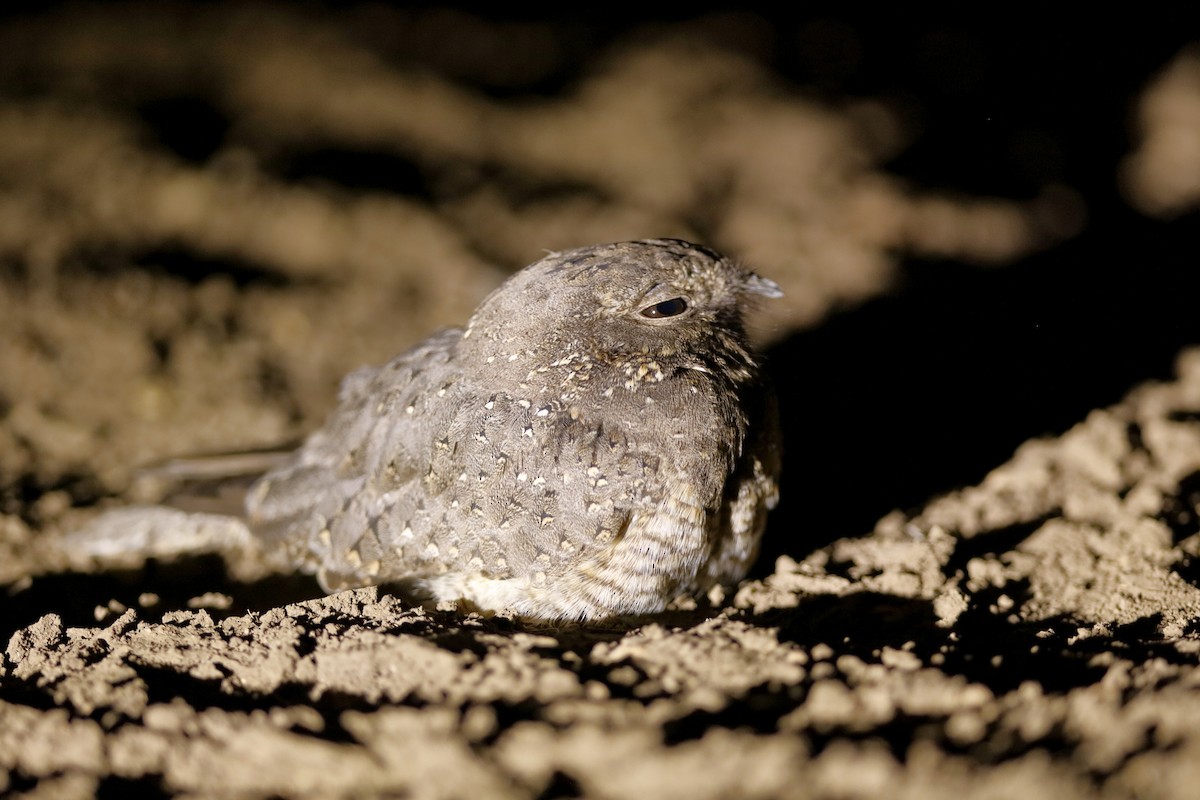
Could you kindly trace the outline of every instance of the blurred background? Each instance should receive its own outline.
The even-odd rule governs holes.
[[[1195,232],[1200,176],[1200,31],[1141,20],[916,17],[900,13],[777,14],[691,5],[685,15],[616,20],[564,12],[552,18],[445,7],[350,3],[9,3],[0,18],[0,503],[10,543],[77,507],[126,490],[135,466],[172,456],[292,443],[321,422],[345,372],[385,360],[438,327],[460,323],[502,277],[552,249],[647,236],[680,236],[711,244],[782,284],[787,297],[759,308],[750,322],[781,391],[786,429],[785,487],[760,572],[781,552],[799,556],[838,537],[865,533],[881,515],[978,480],[1028,438],[1062,431],[1145,380],[1168,377],[1178,351],[1200,338]]]

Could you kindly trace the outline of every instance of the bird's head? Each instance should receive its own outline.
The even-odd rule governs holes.
[[[583,357],[620,363],[647,357],[666,363],[694,361],[730,349],[746,354],[743,315],[756,299],[783,296],[778,286],[705,247],[676,239],[651,239],[591,246],[552,254],[516,273],[481,304],[467,326],[461,347],[495,364],[511,363],[516,374],[536,361],[546,363]]]

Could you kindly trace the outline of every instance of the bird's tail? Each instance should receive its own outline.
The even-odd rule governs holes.
[[[80,529],[60,536],[59,544],[68,555],[123,566],[135,561],[155,558],[167,560],[183,556],[207,553],[228,553],[253,548],[254,541],[244,521],[237,517],[220,514],[189,512],[163,506],[130,506],[105,512]]]

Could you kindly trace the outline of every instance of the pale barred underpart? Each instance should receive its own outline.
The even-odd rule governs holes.
[[[742,317],[752,298],[779,296],[778,287],[705,248],[676,240],[649,240],[594,246],[551,255],[517,273],[484,301],[465,327],[436,334],[381,368],[358,371],[345,380],[336,411],[283,466],[264,476],[247,494],[246,524],[255,537],[298,568],[316,574],[326,591],[377,583],[395,584],[423,599],[464,601],[477,607],[539,618],[587,619],[661,611],[674,597],[740,581],[755,557],[768,510],[778,501],[779,435],[773,394],[747,344]]]

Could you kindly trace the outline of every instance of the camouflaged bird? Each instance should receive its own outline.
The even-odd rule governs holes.
[[[399,584],[425,599],[465,601],[472,606],[535,618],[584,620],[661,611],[673,598],[740,581],[755,557],[767,512],[778,501],[779,435],[774,395],[747,341],[742,316],[755,297],[780,297],[778,287],[707,248],[679,240],[657,239],[592,246],[549,255],[514,275],[482,302],[465,328],[439,332],[382,367],[360,370],[344,380],[337,411],[286,463],[262,477],[247,494],[244,519],[224,524],[225,543],[250,535],[305,572],[315,573],[326,592],[372,584]],[[203,539],[197,515],[140,519],[127,509],[122,536],[152,550],[147,538],[171,539],[161,528],[172,518],[182,538]]]

